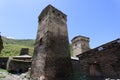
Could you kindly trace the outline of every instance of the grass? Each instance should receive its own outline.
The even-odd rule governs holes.
[[[33,47],[29,46],[19,45],[15,44],[17,45],[13,44],[4,44],[4,48],[1,53],[0,56],[0,57],[4,57],[17,56],[20,54],[21,48],[29,48],[29,52],[32,57],[33,53]]]
[[[21,40],[17,39],[9,39],[5,37],[2,37],[4,49],[2,51],[0,55],[0,57],[7,57],[18,56],[20,54],[21,48],[29,48],[29,54],[32,56],[33,55],[34,47],[35,40],[31,39],[19,39]],[[72,44],[70,44],[70,48],[71,56],[73,56],[73,53]]]
[[[0,78],[5,78],[5,75],[8,74],[7,70],[1,69],[0,70]]]

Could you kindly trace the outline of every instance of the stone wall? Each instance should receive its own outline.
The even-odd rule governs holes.
[[[10,60],[7,70],[12,73],[22,73],[27,72],[30,67],[31,67],[31,62],[22,61],[18,60]]]
[[[72,66],[73,72],[73,76],[74,80],[79,80],[80,78],[80,68],[79,59],[77,58],[71,57]]]
[[[106,44],[100,46],[94,49],[92,49],[86,52],[81,54],[82,55],[78,55],[80,64],[80,72],[83,73],[81,74],[87,78],[88,77],[90,78],[88,79],[95,77],[93,78],[97,77],[98,79],[102,77],[105,78],[112,78],[116,79],[114,78],[120,79],[120,39],[116,39],[118,40],[115,40]],[[101,78],[100,80],[102,80]]]
[[[0,36],[0,52],[1,54],[1,50],[3,49],[3,43],[1,35]]]
[[[6,69],[8,60],[9,60],[9,57],[0,57],[0,68]]]

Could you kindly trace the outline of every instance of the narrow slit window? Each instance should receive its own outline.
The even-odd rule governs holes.
[[[60,16],[60,13],[58,13],[58,16]]]
[[[54,9],[52,12],[55,13]]]
[[[74,45],[77,46],[77,44]]]
[[[41,17],[39,20],[40,23],[41,19]]]
[[[40,45],[42,45],[43,41],[43,39],[41,37],[39,44]]]

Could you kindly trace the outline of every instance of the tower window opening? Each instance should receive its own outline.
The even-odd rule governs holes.
[[[77,46],[77,44],[74,45]]]
[[[40,45],[42,45],[43,41],[43,39],[41,37],[39,44]]]
[[[41,18],[38,20],[41,21]]]
[[[60,13],[58,13],[58,16],[60,16]]]
[[[54,9],[52,12],[55,13]]]

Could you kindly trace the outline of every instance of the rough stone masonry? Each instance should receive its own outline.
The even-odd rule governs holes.
[[[0,31],[0,54],[3,48],[3,43],[1,33]]]
[[[71,80],[70,78],[72,70],[71,63],[70,54],[69,45],[68,36],[66,20],[67,22],[67,16],[63,13],[52,6],[50,5],[48,5],[41,13],[38,18],[38,29],[37,36],[34,49],[34,53],[32,62],[31,71],[30,75],[32,80],[65,80]]]

